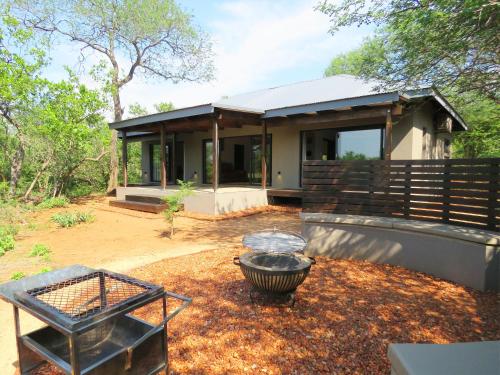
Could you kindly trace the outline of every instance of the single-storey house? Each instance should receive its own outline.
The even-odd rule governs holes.
[[[337,75],[330,77],[250,92],[221,99],[215,102],[111,123],[110,128],[118,131],[123,143],[123,185],[117,189],[117,200],[122,201],[128,196],[163,196],[175,190],[176,179],[195,181],[198,193],[185,202],[186,209],[209,214],[217,214],[267,204],[268,196],[301,196],[301,166],[303,160],[364,159],[420,159],[449,158],[452,152],[450,145],[454,132],[467,130],[466,123],[441,94],[432,86],[404,92],[394,91],[376,91],[377,82],[365,81],[349,75]],[[142,186],[129,186],[127,182],[127,142],[142,142]]]

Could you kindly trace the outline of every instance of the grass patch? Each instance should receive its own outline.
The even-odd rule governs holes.
[[[11,280],[19,280],[25,277],[26,276],[24,272],[16,272],[11,275]]]
[[[35,207],[38,209],[48,209],[53,208],[66,207],[69,203],[69,199],[63,196],[59,197],[57,197],[49,198],[44,200]]]
[[[66,228],[72,227],[78,224],[83,223],[89,223],[94,221],[96,217],[92,214],[87,212],[65,212],[63,213],[58,213],[52,216],[52,221],[56,223],[61,227]]]
[[[32,248],[30,253],[29,256],[32,257],[41,257],[46,261],[50,260],[50,255],[51,251],[49,247],[43,244],[35,244]]]
[[[6,252],[14,249],[15,245],[15,240],[13,235],[9,234],[5,234],[1,235],[0,233],[0,256],[3,256]]]
[[[51,267],[45,267],[43,268],[35,274],[43,274],[49,272],[53,270]]]

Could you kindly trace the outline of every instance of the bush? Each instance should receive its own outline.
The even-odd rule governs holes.
[[[19,280],[25,277],[26,276],[25,273],[21,272],[16,272],[12,274],[11,277],[12,280]]]
[[[17,226],[10,224],[8,225],[0,225],[0,237],[6,235],[10,235],[14,236],[17,235],[19,230]]]
[[[3,256],[6,252],[14,249],[15,244],[15,240],[13,235],[9,234],[4,234],[6,235],[0,235],[0,256]]]
[[[87,223],[91,222],[95,220],[95,216],[90,213],[80,212],[66,212],[64,213],[58,213],[52,216],[52,221],[58,224],[60,227],[67,228],[74,226],[81,223]]]
[[[35,244],[32,248],[32,249],[29,255],[31,257],[41,257],[45,259],[45,260],[49,260],[51,251],[50,251],[49,247],[43,244]]]
[[[43,268],[35,274],[41,274],[46,273],[52,271],[52,268],[50,267],[45,267]]]
[[[38,209],[46,209],[62,207],[66,207],[69,203],[69,202],[68,198],[67,198],[63,196],[59,197],[49,198],[44,200],[35,207]]]

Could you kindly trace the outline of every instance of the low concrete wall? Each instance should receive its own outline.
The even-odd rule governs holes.
[[[302,221],[302,234],[308,239],[307,256],[322,255],[335,258],[367,260],[376,263],[383,263],[400,266],[452,281],[479,290],[500,290],[500,235],[496,233],[442,224],[428,223],[410,220],[349,215],[312,214],[302,213],[301,217]]]
[[[218,215],[230,212],[238,211],[268,205],[267,195],[267,191],[261,188],[245,187],[221,187],[215,192],[209,188],[200,187],[196,189],[193,195],[185,198],[184,203],[184,207],[185,211],[210,215]],[[179,189],[173,185],[164,190],[157,187],[151,187],[141,186],[139,187],[118,187],[116,193],[117,200],[124,200],[126,195],[140,195],[154,197],[163,197],[169,194],[173,194]]]

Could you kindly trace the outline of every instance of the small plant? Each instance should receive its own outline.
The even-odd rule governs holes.
[[[16,272],[11,275],[11,280],[19,280],[25,277],[26,276],[25,273],[21,272]]]
[[[50,260],[50,255],[51,251],[48,246],[47,246],[43,244],[35,244],[32,248],[32,249],[29,255],[31,257],[41,257],[46,261]]]
[[[174,217],[176,212],[180,211],[183,201],[186,197],[194,194],[193,182],[189,181],[183,182],[185,181],[177,180],[179,186],[179,190],[173,194],[167,195],[164,199],[168,207],[163,211],[163,214],[170,226],[170,238],[172,238],[174,234]]]
[[[53,270],[51,267],[45,267],[43,268],[35,274],[41,274],[49,272]]]
[[[14,249],[15,245],[15,240],[13,235],[11,234],[0,234],[0,256],[3,256],[6,252]]]
[[[74,226],[81,223],[87,223],[91,222],[95,220],[95,216],[90,213],[82,212],[65,212],[63,213],[58,213],[52,216],[52,221],[58,224],[60,227],[67,228]]]
[[[57,197],[49,198],[44,200],[35,207],[38,209],[46,209],[62,207],[66,207],[69,203],[69,201],[67,197],[61,196],[62,197]]]

